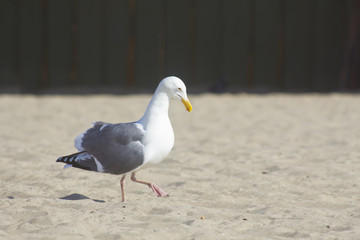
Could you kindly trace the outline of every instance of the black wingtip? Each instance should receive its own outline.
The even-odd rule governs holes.
[[[76,153],[69,155],[60,157],[55,161],[57,162],[61,162],[69,164],[73,164],[73,160],[75,160],[78,155],[84,153],[84,151]]]
[[[56,162],[60,162],[67,163],[65,161],[67,158],[67,156],[63,156],[65,157],[61,157],[57,158]]]
[[[80,155],[86,152],[84,151],[76,153],[66,156],[59,157],[56,161],[57,162],[61,162],[67,164],[65,167],[69,165],[70,165],[73,167],[80,168],[86,170],[93,171],[97,171],[97,166],[92,156],[88,154],[83,155],[85,156]],[[79,160],[78,158],[79,156]]]

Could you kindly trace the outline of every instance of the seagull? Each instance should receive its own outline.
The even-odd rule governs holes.
[[[131,180],[148,186],[159,197],[168,197],[167,193],[154,183],[138,180],[135,175],[137,171],[144,167],[161,162],[170,152],[174,144],[174,134],[171,123],[168,116],[168,111],[170,99],[176,99],[181,101],[188,112],[192,112],[192,106],[188,99],[185,85],[182,80],[174,76],[170,76],[162,80],[159,84],[141,119],[135,122],[111,124],[99,121],[94,123],[92,127],[79,135],[75,138],[74,145],[79,152],[58,158],[55,162],[62,162],[68,164],[63,168],[74,167],[91,171],[121,175],[120,183],[123,203],[125,199],[124,183],[126,175],[131,173]]]

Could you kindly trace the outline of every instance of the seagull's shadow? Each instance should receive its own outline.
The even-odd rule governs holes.
[[[101,203],[105,203],[105,201],[103,200],[92,199],[84,195],[76,193],[75,193],[59,198],[63,200],[73,200],[71,201],[80,200],[89,199],[95,202]]]

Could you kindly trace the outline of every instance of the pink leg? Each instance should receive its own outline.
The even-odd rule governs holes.
[[[120,181],[121,190],[122,196],[122,202],[125,202],[125,196],[124,183],[126,175],[124,174]]]
[[[138,183],[144,184],[150,187],[155,194],[159,197],[167,197],[169,196],[165,191],[155,184],[153,183],[151,183],[144,181],[137,180],[135,176],[135,172],[133,172],[131,176],[131,180]]]

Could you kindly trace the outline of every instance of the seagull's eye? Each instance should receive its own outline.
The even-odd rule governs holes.
[[[179,86],[178,90],[181,91],[182,90]]]

